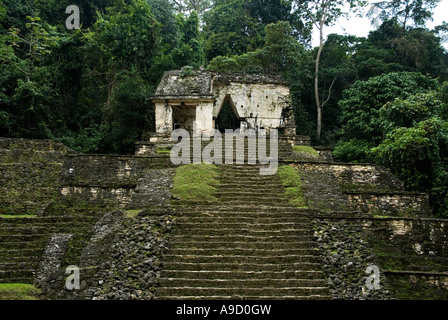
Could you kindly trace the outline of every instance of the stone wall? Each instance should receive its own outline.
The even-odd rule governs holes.
[[[137,208],[142,209],[146,207],[163,205],[170,201],[170,189],[172,185],[172,177],[174,173],[170,158],[166,156],[140,157],[107,156],[99,155],[72,155],[65,158],[61,176],[61,192],[64,203],[73,204],[82,204],[133,209]]]
[[[53,141],[45,140],[32,140],[0,138],[0,214],[15,215],[37,215],[49,202],[53,202],[57,197],[63,160],[67,154],[73,152],[61,144]]]
[[[79,263],[80,289],[67,290],[65,283],[67,266],[62,264],[61,249],[54,253],[54,241],[49,242],[41,268],[40,277],[46,280],[39,283],[42,290],[41,298],[46,299],[79,300],[150,300],[154,298],[154,293],[159,280],[165,254],[168,248],[168,237],[175,223],[174,217],[169,208],[162,210],[144,210],[140,212],[136,216],[128,215],[123,211],[116,211],[105,215],[95,226],[88,244],[83,250]],[[53,263],[56,259],[60,263]]]
[[[379,218],[357,217],[352,214],[339,216],[323,215],[315,218],[315,235],[321,251],[324,268],[329,280],[329,284],[335,299],[422,299],[448,299],[448,275],[446,271],[448,264],[448,234],[446,227],[448,220],[421,218]],[[366,285],[367,274],[366,269],[370,264],[379,267],[381,290],[367,290]]]
[[[323,161],[296,161],[284,161],[283,164],[290,165],[298,169],[304,183],[304,192],[309,200],[310,208],[325,210],[352,211],[362,211],[377,215],[400,216],[431,216],[432,210],[429,204],[429,198],[427,194],[423,193],[405,191],[402,182],[398,179],[387,169],[383,167],[367,164],[336,163]]]
[[[376,215],[407,216],[429,216],[431,213],[431,209],[429,203],[429,197],[427,193],[407,192],[375,192],[371,193],[365,192],[361,193],[353,192],[346,192],[350,205],[355,209],[365,212],[369,212]]]

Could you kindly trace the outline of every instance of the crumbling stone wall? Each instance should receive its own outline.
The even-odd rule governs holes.
[[[0,138],[0,214],[15,215],[36,215],[50,202],[54,202],[57,197],[62,165],[65,155],[72,152],[62,144],[48,140],[33,140]]]
[[[112,207],[132,209],[142,209],[146,207],[159,206],[167,203],[170,199],[170,190],[172,186],[172,177],[174,173],[170,158],[166,156],[142,157],[132,157],[93,155],[68,156],[62,169],[61,180],[61,194],[65,203]]]
[[[78,300],[148,300],[154,299],[154,293],[158,284],[165,254],[168,249],[168,237],[175,224],[175,220],[172,211],[168,208],[156,210],[144,210],[138,213],[135,217],[127,215],[124,211],[115,211],[104,216],[95,226],[88,245],[84,249],[79,263],[80,279],[80,289],[69,290],[65,285],[66,277],[65,268],[51,265],[47,267],[43,266],[39,276],[47,281],[40,282],[41,293],[42,298],[47,299]],[[50,242],[44,261],[62,260],[60,250],[55,255],[53,248],[55,243]]]
[[[422,218],[373,218],[343,214],[338,216],[330,215],[322,215],[315,217],[315,237],[321,252],[323,268],[327,275],[329,286],[335,299],[448,299],[448,245],[446,227],[447,220]],[[380,290],[367,290],[366,281],[369,276],[366,270],[369,265],[376,265],[380,271]]]
[[[377,215],[400,216],[431,216],[432,212],[429,202],[429,198],[426,193],[410,192],[404,190],[403,183],[384,167],[366,164],[350,164],[321,161],[285,161],[284,163],[297,168],[302,177],[304,193],[308,200],[310,208],[324,210],[351,211],[362,211]]]

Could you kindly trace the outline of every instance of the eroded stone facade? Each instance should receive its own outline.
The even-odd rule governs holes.
[[[212,135],[215,129],[223,130],[229,128],[217,128],[216,121],[225,103],[229,103],[241,124],[240,128],[243,132],[248,129],[260,130],[283,129],[287,135],[295,135],[294,117],[292,112],[289,85],[283,81],[259,75],[238,76],[234,75],[226,75],[204,71],[195,71],[185,76],[182,71],[170,71],[165,73],[156,93],[151,99],[155,107],[156,129],[156,136],[152,138],[154,143],[161,137],[169,136],[174,129],[185,129],[192,133],[207,135]]]

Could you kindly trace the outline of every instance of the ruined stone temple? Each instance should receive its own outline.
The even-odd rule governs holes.
[[[347,300],[406,299],[448,300],[448,219],[436,219],[427,193],[406,191],[403,183],[386,168],[372,164],[334,162],[330,148],[311,147],[310,138],[296,135],[288,84],[258,75],[226,75],[203,71],[183,71],[166,72],[152,100],[155,108],[157,133],[148,141],[136,142],[135,155],[80,154],[55,141],[0,138],[0,301],[2,298],[1,284],[32,284],[39,290],[41,299],[146,300],[311,300],[324,299]],[[171,131],[177,128],[204,133],[227,129],[279,130],[279,174],[268,176],[259,174],[262,163],[226,164],[201,168],[216,178],[202,186],[195,182],[204,176],[196,169],[186,173],[170,159]],[[71,290],[66,287],[67,270],[74,266],[80,270],[80,289]]]
[[[173,130],[181,128],[193,132],[195,122],[196,124],[195,133],[212,134],[215,129],[222,130],[231,128],[220,128],[216,121],[226,103],[231,107],[242,132],[248,129],[253,129],[257,131],[264,130],[269,133],[270,129],[279,129],[285,134],[295,134],[294,116],[292,112],[289,85],[283,81],[262,75],[227,75],[205,71],[193,71],[186,76],[182,70],[165,72],[160,84],[151,100],[155,107],[156,135],[152,138],[154,143],[158,138],[169,136]]]

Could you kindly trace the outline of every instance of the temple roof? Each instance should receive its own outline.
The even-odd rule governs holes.
[[[188,74],[181,70],[174,70],[165,72],[154,96],[151,97],[151,100],[214,100],[213,88],[213,84],[218,82],[226,84],[235,83],[264,84],[287,84],[278,77],[267,76],[262,74],[220,74],[215,72],[203,71],[190,71]]]

